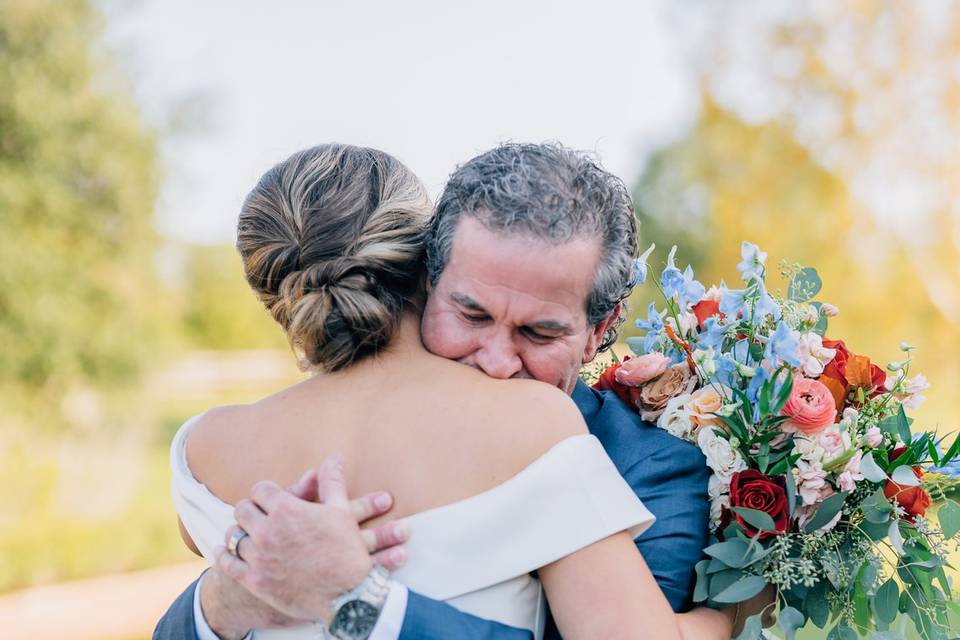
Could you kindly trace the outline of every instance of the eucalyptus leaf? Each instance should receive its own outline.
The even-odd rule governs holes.
[[[806,622],[806,618],[801,612],[794,608],[787,606],[780,610],[777,619],[777,626],[784,634],[786,640],[794,640],[797,630],[801,628]]]
[[[776,526],[772,518],[766,513],[761,511],[743,507],[734,507],[731,509],[750,525],[760,531],[766,531],[771,532],[776,530]]]
[[[739,635],[733,640],[763,640],[763,634],[761,614],[756,614],[751,616],[745,621],[743,629]]]
[[[735,568],[741,568],[747,564],[746,557],[747,559],[748,544],[737,538],[709,546],[703,551],[710,556],[719,559],[729,566]]]
[[[891,578],[886,581],[878,590],[873,599],[873,607],[875,618],[885,624],[889,624],[893,622],[897,616],[900,593],[899,588],[895,581]]]
[[[811,533],[824,526],[830,522],[840,511],[848,494],[844,492],[832,495],[821,503],[811,520],[805,525],[804,530],[807,533]]]
[[[827,640],[858,640],[858,636],[852,629],[841,623],[832,629],[827,636]]]
[[[899,520],[895,519],[890,524],[888,531],[888,536],[892,545],[899,555],[904,555],[903,541],[899,526]]]
[[[905,640],[905,637],[900,633],[893,631],[886,630],[888,631],[879,631],[875,632],[870,636],[870,640]]]
[[[887,473],[877,464],[872,452],[868,452],[862,459],[861,464],[860,471],[869,482],[879,483],[887,480]]]
[[[877,426],[883,432],[893,436],[898,435],[898,419],[896,415],[890,416],[880,421]]]
[[[742,571],[735,569],[730,569],[714,574],[710,578],[709,591],[711,600],[717,595],[736,582],[744,576]]]
[[[938,511],[939,523],[944,536],[947,540],[953,538],[960,530],[960,504],[949,499]]]
[[[743,577],[729,586],[712,598],[716,603],[722,603],[731,604],[748,600],[762,591],[766,585],[766,581],[760,576],[752,575],[748,575]]]
[[[819,293],[822,288],[822,281],[816,269],[808,267],[801,270],[793,279],[788,289],[788,295],[789,299],[797,302],[807,302]]]
[[[903,486],[917,486],[920,484],[920,480],[916,475],[911,466],[900,466],[895,469],[891,477],[896,484]]]
[[[805,598],[803,607],[810,619],[817,627],[822,628],[826,625],[829,619],[830,610],[827,601],[827,595],[828,587],[826,582],[822,580],[812,587]]]
[[[696,581],[693,596],[693,601],[697,603],[703,602],[709,597],[708,584],[707,567],[711,561],[705,559],[698,562],[695,567],[696,577]]]

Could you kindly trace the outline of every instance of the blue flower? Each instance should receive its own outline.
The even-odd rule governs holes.
[[[765,367],[759,367],[757,371],[756,375],[751,379],[746,390],[746,394],[751,403],[756,404],[762,387],[770,378],[770,374]]]
[[[799,367],[801,364],[798,351],[799,344],[797,339],[785,323],[780,322],[774,334],[769,338],[765,352],[765,357],[775,366],[779,359],[794,367]]]
[[[753,310],[753,323],[755,327],[761,324],[766,316],[771,315],[775,321],[779,321],[781,317],[781,311],[780,307],[768,293],[762,280],[758,280],[756,287],[757,300]]]
[[[730,318],[736,318],[738,314],[746,315],[746,297],[748,290],[744,289],[742,290],[728,289],[724,285],[721,290],[721,298],[719,304],[719,311]]]
[[[711,380],[731,388],[736,387],[734,375],[737,371],[737,364],[729,354],[724,354],[716,360],[716,372]]]
[[[635,323],[636,327],[644,331],[658,333],[662,331],[664,327],[660,313],[657,311],[656,306],[652,301],[648,307],[648,314],[646,322],[645,320],[637,319]]]
[[[646,280],[648,272],[648,265],[647,260],[655,248],[656,244],[652,244],[649,248],[634,261],[633,271],[633,275],[630,286],[634,287],[644,283]]]
[[[712,349],[719,352],[726,336],[727,326],[721,323],[717,316],[712,316],[706,320],[703,328],[700,333],[696,348],[703,350]]]
[[[744,282],[748,282],[754,278],[761,280],[763,279],[764,269],[765,262],[767,258],[767,253],[762,251],[754,244],[744,241],[741,247],[742,260],[737,266],[738,271],[741,272]]]
[[[673,246],[669,255],[667,267],[661,275],[661,285],[665,296],[671,299],[676,298],[681,306],[685,309],[700,301],[705,294],[705,288],[701,283],[694,279],[694,274],[692,269],[689,265],[683,273],[675,266],[675,256],[677,247]]]

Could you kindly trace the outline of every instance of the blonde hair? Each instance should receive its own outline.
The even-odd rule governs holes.
[[[424,259],[423,235],[430,215],[430,200],[421,180],[395,158],[378,150],[339,144],[324,144],[298,152],[266,172],[245,200],[239,217],[237,245],[248,283],[286,333],[293,349],[301,356],[301,368],[336,371],[387,346],[405,308],[418,297],[423,279]]]

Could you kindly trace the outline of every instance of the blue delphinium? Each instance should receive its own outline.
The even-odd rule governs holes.
[[[742,274],[743,282],[748,282],[752,279],[762,280],[763,278],[767,253],[762,251],[754,244],[745,241],[742,242],[741,251],[742,260],[737,266],[738,271]]]
[[[799,342],[785,323],[780,322],[774,334],[769,337],[765,351],[765,357],[775,366],[779,359],[794,367],[800,367],[801,363],[798,352]]]
[[[677,299],[683,309],[687,308],[701,300],[705,294],[705,288],[701,283],[694,279],[693,269],[689,265],[683,273],[676,267],[675,258],[677,247],[673,246],[669,254],[667,265],[661,276],[661,285],[665,296],[669,299]]]
[[[630,286],[634,287],[644,283],[646,280],[648,272],[648,258],[655,248],[656,244],[652,244],[649,248],[634,261],[633,272]]]
[[[647,320],[637,319],[635,322],[636,327],[646,332],[643,342],[642,353],[647,353],[653,350],[660,338],[660,336],[664,329],[664,325],[660,314],[657,309],[655,304],[651,302],[648,307]]]

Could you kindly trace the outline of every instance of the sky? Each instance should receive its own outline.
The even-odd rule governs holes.
[[[157,216],[158,229],[172,240],[205,243],[232,243],[240,203],[262,173],[298,149],[331,141],[377,147],[398,157],[420,175],[435,196],[454,166],[502,141],[555,141],[596,152],[604,165],[631,185],[649,152],[679,136],[695,117],[699,102],[695,79],[685,59],[676,21],[684,16],[657,0],[625,2],[512,2],[495,0],[469,5],[431,0],[337,3],[314,0],[204,0],[101,0],[107,16],[105,40],[132,78],[137,101],[150,122],[162,131],[165,174]]]

